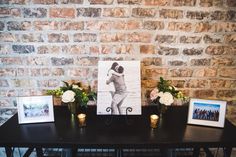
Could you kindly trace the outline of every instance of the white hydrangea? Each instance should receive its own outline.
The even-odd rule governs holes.
[[[62,101],[65,103],[74,102],[75,100],[75,94],[76,96],[75,92],[74,92],[71,90],[67,90],[67,91],[63,93],[62,97]]]
[[[171,93],[167,92],[166,92],[162,94],[161,94],[159,102],[162,104],[169,106],[174,102],[174,99]]]

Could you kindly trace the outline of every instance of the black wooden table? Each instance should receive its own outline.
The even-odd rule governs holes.
[[[226,120],[224,128],[217,128],[202,126],[186,125],[187,119],[188,107],[170,107],[165,114],[156,129],[151,129],[149,119],[150,114],[157,113],[156,106],[142,107],[142,116],[96,116],[96,106],[87,107],[87,126],[82,128],[79,127],[77,119],[72,117],[66,107],[54,107],[55,122],[51,123],[46,123],[24,124],[19,125],[17,115],[15,115],[0,127],[0,147],[5,147],[7,155],[9,157],[11,156],[13,147],[27,147],[30,149],[26,152],[25,156],[29,155],[31,151],[35,148],[38,156],[42,156],[42,148],[71,148],[74,157],[78,148],[109,148],[117,150],[117,156],[122,156],[122,149],[145,148],[159,148],[164,150],[171,148],[194,148],[194,156],[198,156],[200,148],[204,148],[209,155],[208,148],[213,148],[220,147],[224,148],[226,156],[230,157],[231,149],[236,146],[236,127]],[[111,124],[107,126],[106,121],[113,117]]]

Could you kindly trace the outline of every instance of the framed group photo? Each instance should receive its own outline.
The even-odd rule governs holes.
[[[97,115],[124,115],[126,114],[131,115],[141,115],[141,84],[140,65],[140,61],[99,61],[98,66],[98,85],[97,108]]]
[[[215,100],[211,100],[197,99],[191,98],[193,99],[190,99],[189,109],[188,116],[188,122],[186,123],[191,124],[202,125],[206,126],[219,127],[223,128],[224,126],[226,110],[226,101]]]
[[[52,96],[27,96],[25,97],[18,97],[17,100],[18,118],[19,124],[32,123],[52,122],[54,121],[53,100]]]

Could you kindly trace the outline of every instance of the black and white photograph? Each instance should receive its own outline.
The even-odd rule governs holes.
[[[18,113],[19,123],[30,123],[45,122],[49,122],[54,121],[53,105],[52,100],[53,102],[52,96],[30,96],[28,97],[18,97],[17,102]]]
[[[226,101],[214,100],[195,99],[192,98],[190,101],[189,107],[188,120],[188,124],[192,124],[209,126],[218,127],[224,127],[225,116],[226,108]]]
[[[98,68],[98,89],[97,112],[98,115],[123,115],[127,114],[134,115],[141,115],[141,90],[140,67],[140,61],[99,61]],[[126,110],[131,107],[131,110]]]

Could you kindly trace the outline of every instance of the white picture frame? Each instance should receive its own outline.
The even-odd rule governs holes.
[[[50,96],[29,96],[17,97],[17,104],[18,116],[18,120],[19,124],[34,123],[53,122],[54,122],[54,117],[53,102],[53,98],[50,94]]]
[[[187,123],[190,124],[208,126],[224,128],[226,109],[226,101],[216,100],[209,100],[192,98],[190,100],[188,115],[188,118]]]
[[[100,115],[141,115],[141,82],[140,65],[140,61],[98,61],[98,84],[97,107],[97,114]],[[115,80],[111,81],[111,77],[118,77],[120,78],[123,76],[124,80],[119,82],[119,85],[115,84]],[[117,62],[117,72],[122,72],[118,70],[123,68],[123,72],[118,74],[112,70],[112,66]],[[125,90],[121,95],[117,95],[117,87]],[[114,101],[116,103],[114,106]],[[122,94],[122,98],[120,97]],[[126,90],[125,88],[126,85]]]

